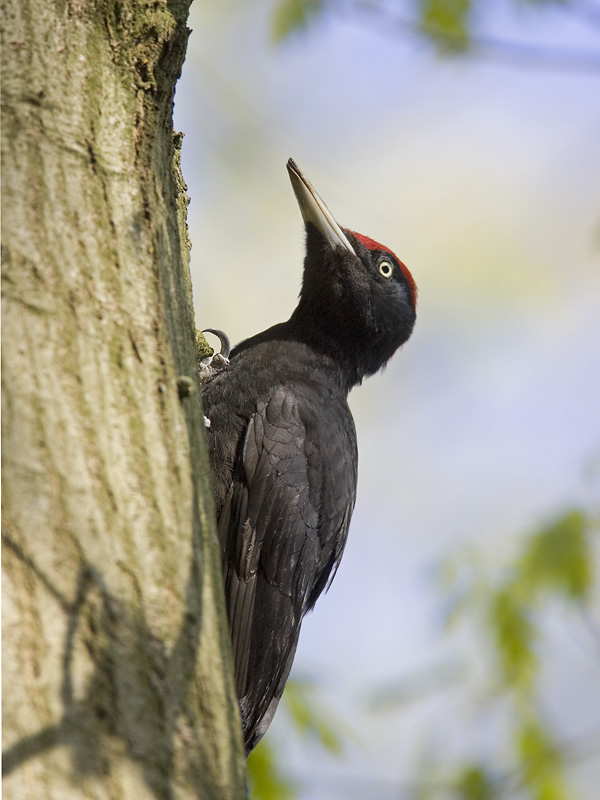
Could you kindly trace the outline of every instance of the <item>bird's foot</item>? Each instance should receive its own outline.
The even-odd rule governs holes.
[[[196,346],[198,357],[198,369],[201,382],[205,382],[217,373],[226,368],[229,363],[230,343],[226,334],[222,331],[210,328],[203,331],[196,331]],[[207,332],[212,333],[219,338],[221,345],[221,349],[219,353],[215,353],[213,349],[209,346],[203,334]]]

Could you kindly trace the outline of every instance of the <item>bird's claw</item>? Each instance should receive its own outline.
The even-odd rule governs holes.
[[[221,349],[218,355],[222,356],[229,364],[228,359],[231,351],[231,347],[229,338],[223,331],[219,329],[207,328],[202,331],[202,333],[211,333],[216,336],[219,340],[221,345]]]
[[[207,328],[202,331],[202,333],[211,333],[218,337],[221,345],[220,352],[208,355],[199,360],[198,367],[201,382],[205,382],[219,372],[226,368],[229,363],[229,356],[231,348],[229,339],[225,333],[219,329]]]

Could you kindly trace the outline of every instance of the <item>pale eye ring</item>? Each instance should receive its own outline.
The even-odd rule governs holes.
[[[382,276],[386,278],[390,278],[393,273],[393,266],[390,261],[386,260],[382,260],[379,265],[379,271]]]

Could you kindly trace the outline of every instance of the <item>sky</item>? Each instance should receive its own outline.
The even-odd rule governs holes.
[[[270,733],[284,747],[289,770],[303,783],[302,800],[398,797],[398,787],[409,785],[440,736],[450,751],[494,744],[495,724],[460,706],[452,691],[440,692],[394,714],[373,715],[365,699],[375,686],[424,674],[436,664],[473,667],[470,637],[447,639],[442,626],[444,599],[434,577],[442,560],[476,550],[492,565],[508,564],[523,536],[567,507],[599,504],[600,442],[600,23],[566,13],[558,4],[544,10],[497,0],[476,20],[477,35],[572,53],[595,53],[596,69],[569,69],[561,59],[535,66],[504,57],[442,58],[423,40],[379,15],[327,14],[304,34],[276,46],[270,36],[271,2],[192,4],[188,53],[175,98],[175,128],[185,133],[181,163],[191,199],[188,219],[192,244],[191,263],[197,326],[223,328],[234,343],[290,316],[302,281],[303,227],[284,164],[291,155],[314,184],[340,224],[385,243],[409,266],[419,288],[418,320],[413,336],[383,371],[352,392],[350,399],[359,438],[359,493],[346,552],[332,588],[304,623],[293,674],[315,680],[322,701],[349,731],[349,754],[338,761],[295,739],[282,711]],[[565,697],[552,712],[570,730],[600,727],[600,715],[585,701],[599,681],[584,646],[563,641],[557,625],[557,646],[565,652],[551,679]],[[600,770],[588,764],[574,777],[583,799]],[[461,719],[459,735],[448,721]]]

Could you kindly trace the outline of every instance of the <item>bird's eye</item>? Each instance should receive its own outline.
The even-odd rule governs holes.
[[[392,276],[393,270],[393,265],[387,260],[380,261],[379,268],[380,273],[383,277],[388,278]]]

